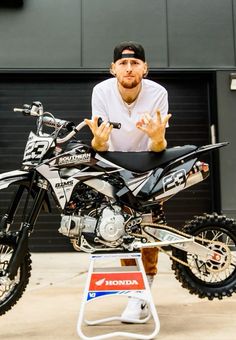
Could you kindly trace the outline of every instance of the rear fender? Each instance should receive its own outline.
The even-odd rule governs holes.
[[[188,160],[196,158],[196,160],[199,156],[200,155],[220,148],[228,145],[230,143],[226,142],[220,142],[222,143],[211,144],[202,146],[191,152],[175,160],[167,165],[164,169],[162,176],[178,165],[179,163],[182,164],[183,162],[187,162]]]

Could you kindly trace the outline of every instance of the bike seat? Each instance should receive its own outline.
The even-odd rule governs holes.
[[[186,145],[184,146],[180,146],[167,149],[161,152],[144,151],[140,152],[129,152],[113,151],[99,152],[99,156],[100,155],[107,160],[121,167],[133,172],[137,173],[141,173],[149,171],[155,168],[162,168],[168,163],[178,158],[194,151],[198,148],[194,145]]]

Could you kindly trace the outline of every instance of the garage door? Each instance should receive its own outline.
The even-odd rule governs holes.
[[[46,110],[54,113],[57,117],[71,120],[77,123],[85,117],[89,117],[91,112],[90,101],[93,86],[98,82],[108,77],[108,74],[2,74],[0,84],[0,173],[19,168],[26,139],[30,130],[34,128],[34,118],[26,117],[12,111],[14,107],[20,107],[24,104],[37,100],[42,102]],[[165,86],[169,94],[170,111],[173,115],[167,133],[169,146],[189,144],[201,145],[210,143],[210,113],[212,105],[209,98],[211,98],[212,74],[158,74],[152,73],[149,77]],[[167,219],[169,224],[179,226],[194,215],[204,212],[210,212],[215,208],[216,200],[211,198],[215,195],[216,189],[209,178],[204,182],[181,193],[166,204]],[[34,251],[71,251],[72,247],[68,239],[64,237],[57,232],[60,222],[60,217],[55,205],[51,214],[42,214],[39,219],[34,232],[30,240],[30,248]],[[9,190],[0,193],[0,212],[4,211],[10,200],[11,194]],[[90,136],[88,129],[85,129],[80,139],[89,140]],[[203,159],[212,162],[211,158]]]

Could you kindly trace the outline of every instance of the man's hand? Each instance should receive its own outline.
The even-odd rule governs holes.
[[[137,129],[138,128],[147,134],[150,139],[151,142],[149,147],[151,151],[159,152],[164,150],[167,146],[167,142],[165,138],[165,134],[166,126],[171,116],[171,114],[166,115],[166,116],[162,119],[160,111],[156,111],[156,120],[153,120],[149,114],[148,113],[143,116],[136,124]]]
[[[84,121],[89,127],[94,137],[91,144],[92,144],[93,149],[97,150],[98,151],[107,151],[109,146],[108,145],[108,140],[113,127],[113,126],[106,122],[103,122],[99,127],[98,125],[98,121],[99,117],[95,115],[94,120],[85,119]]]

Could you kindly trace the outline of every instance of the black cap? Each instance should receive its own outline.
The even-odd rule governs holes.
[[[128,57],[132,58],[136,58],[141,60],[145,62],[145,52],[143,46],[133,41],[126,41],[119,43],[114,49],[113,63],[120,59],[123,58],[128,58]],[[133,54],[125,54],[121,53],[125,50],[130,50],[134,52]]]

